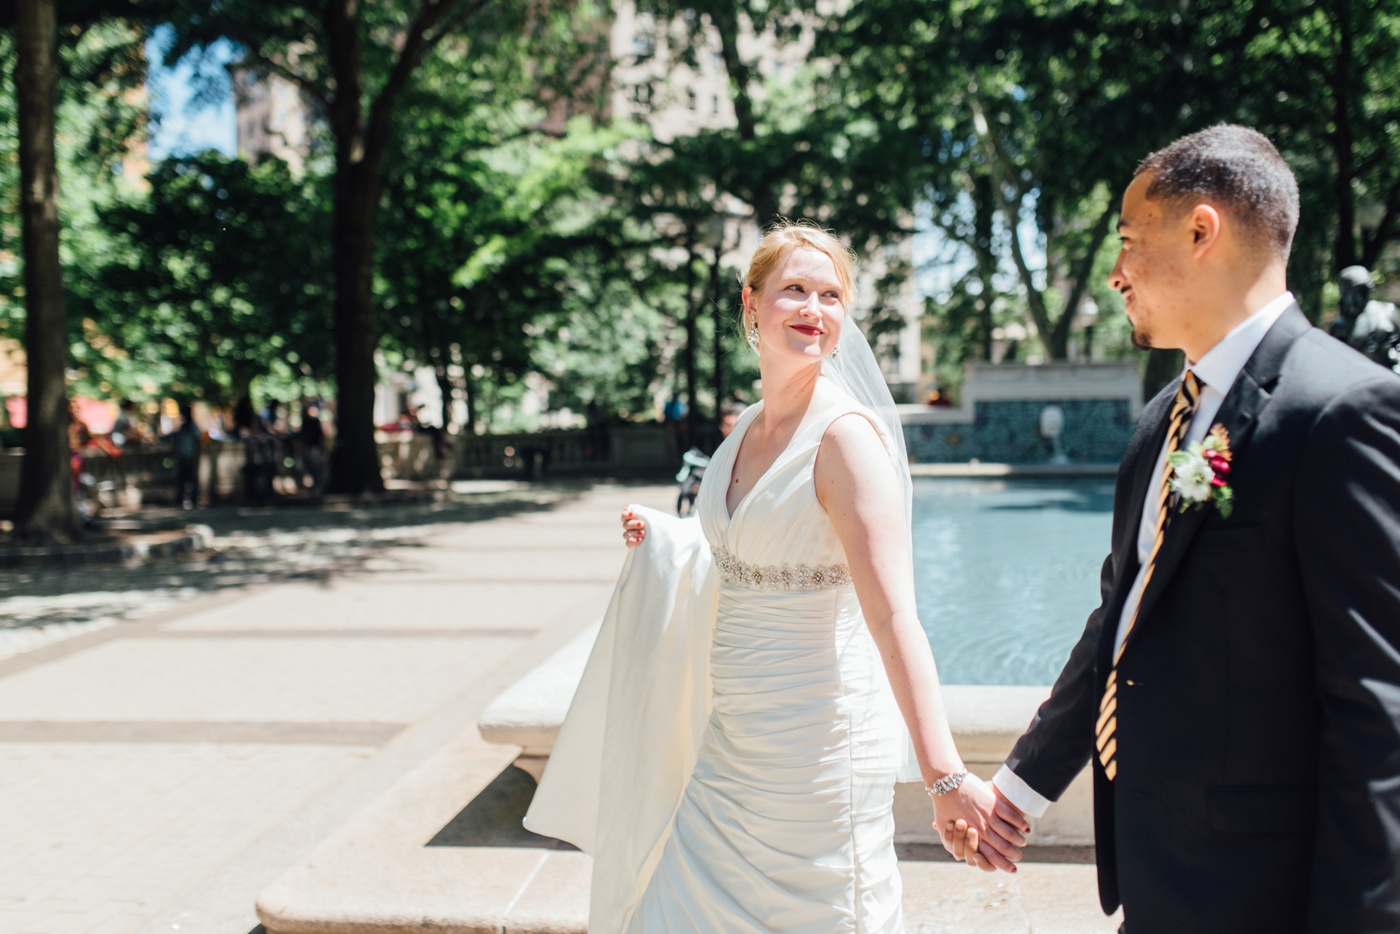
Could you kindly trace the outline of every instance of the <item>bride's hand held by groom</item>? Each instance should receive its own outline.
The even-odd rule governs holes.
[[[969,775],[965,783],[974,782],[981,788],[974,791],[979,803],[979,813],[985,820],[984,829],[963,817],[953,815],[949,809],[941,809],[935,797],[935,825],[945,848],[958,860],[989,872],[999,869],[1015,872],[1014,863],[1020,861],[1030,829],[1026,816],[989,783]],[[991,811],[982,811],[988,794],[992,796]]]

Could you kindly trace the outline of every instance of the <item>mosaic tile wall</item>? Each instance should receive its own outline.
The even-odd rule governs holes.
[[[1040,413],[1048,405],[1057,405],[1065,415],[1061,446],[1068,459],[1076,463],[1115,464],[1121,460],[1135,426],[1128,399],[1048,399],[1038,400],[977,401],[974,405],[974,422],[950,424],[907,424],[903,427],[911,462],[950,463],[974,461],[1017,464],[1046,463],[1052,455],[1051,441],[1041,437],[1038,429]]]

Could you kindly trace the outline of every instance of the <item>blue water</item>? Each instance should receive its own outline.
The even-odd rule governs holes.
[[[1051,685],[1082,631],[1089,613],[1098,606],[1098,574],[1109,547],[1113,486],[1112,479],[1007,480],[916,478],[914,486],[914,542],[917,601],[920,618],[931,642],[943,683]]]

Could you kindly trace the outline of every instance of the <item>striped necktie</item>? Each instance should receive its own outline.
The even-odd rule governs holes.
[[[1117,667],[1124,648],[1136,623],[1142,595],[1151,579],[1169,520],[1172,495],[1169,468],[1164,468],[1162,486],[1158,496],[1155,529],[1152,546],[1146,564],[1138,600],[1116,651],[1101,699],[1096,727],[1096,748],[1107,777],[1111,782],[1116,776],[1116,721]],[[1169,455],[1180,448],[1197,406],[1201,385],[1194,373],[1187,369],[1175,399],[1170,415],[1165,456]]]

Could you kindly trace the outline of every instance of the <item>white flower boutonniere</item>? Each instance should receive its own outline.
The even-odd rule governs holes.
[[[1168,459],[1171,489],[1180,496],[1180,511],[1184,512],[1189,508],[1198,508],[1211,500],[1223,518],[1229,518],[1233,508],[1233,491],[1228,482],[1232,458],[1227,430],[1217,423],[1211,429],[1204,441],[1190,444],[1186,449],[1173,452]]]

